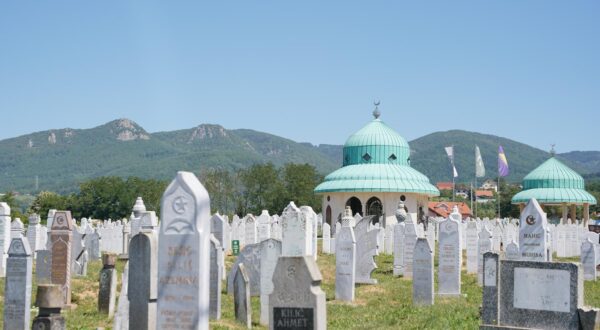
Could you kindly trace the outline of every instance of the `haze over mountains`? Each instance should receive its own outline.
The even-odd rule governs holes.
[[[340,167],[342,159],[342,145],[314,145],[307,143],[300,143],[281,137],[248,129],[228,130],[219,125],[203,124],[193,128],[167,132],[149,133],[130,119],[119,119],[91,129],[54,129],[25,135],[0,141],[0,191],[36,192],[43,190],[70,192],[78,190],[78,183],[93,177],[113,175],[122,177],[135,176],[146,178],[171,179],[178,170],[198,172],[207,168],[220,168],[234,171],[248,167],[255,163],[271,162],[278,166],[291,162],[312,164],[321,174],[326,174]],[[474,177],[474,145],[480,146],[488,177],[496,177],[497,149],[499,144],[504,146],[512,174],[506,179],[516,182],[550,156],[548,152],[502,137],[458,130],[432,133],[409,142],[411,149],[411,165],[429,177],[432,182],[451,180],[451,169],[443,147],[450,145],[455,145],[455,161],[459,176],[456,182],[469,182]],[[600,151],[574,151],[557,155],[561,160],[582,174],[600,173]]]

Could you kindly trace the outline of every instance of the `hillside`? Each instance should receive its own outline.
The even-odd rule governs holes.
[[[146,178],[169,179],[179,170],[198,171],[203,168],[221,168],[229,170],[235,170],[247,167],[255,163],[272,162],[276,165],[282,165],[288,162],[312,163],[320,172],[327,173],[338,166],[314,147],[300,144],[274,135],[248,130],[227,130],[218,125],[201,125],[191,129],[150,134],[134,122],[127,119],[119,119],[91,129],[61,129],[39,132],[0,141],[0,154],[6,156],[0,158],[0,191],[14,190],[21,192],[35,192],[36,175],[40,190],[49,190],[61,192],[71,192],[78,189],[78,183],[92,177],[111,175],[126,177],[134,175]]]
[[[307,143],[300,143],[270,134],[247,129],[228,130],[219,125],[203,124],[193,128],[168,132],[149,133],[130,119],[119,119],[91,129],[74,129],[68,128],[43,131],[0,141],[0,191],[14,190],[21,192],[33,192],[41,190],[64,192],[77,191],[79,182],[94,177],[112,175],[125,177],[136,176],[147,178],[170,179],[178,169],[198,172],[204,168],[220,168],[234,171],[258,163],[271,162],[278,166],[291,162],[312,164],[320,173],[327,174],[340,166],[342,157],[342,146],[322,144],[318,146]],[[455,145],[455,161],[459,176],[456,182],[469,182],[474,177],[474,146],[479,144],[486,169],[486,178],[495,178],[497,171],[497,145],[503,145],[508,159],[511,173],[507,179],[512,182],[518,182],[530,171],[549,157],[548,153],[519,142],[496,136],[458,130],[433,133],[411,141],[411,165],[429,177],[432,183],[451,180],[451,169],[443,147]],[[593,151],[587,152],[576,151],[558,155],[565,163],[585,176],[600,172],[600,152]],[[39,188],[35,189],[37,175]]]

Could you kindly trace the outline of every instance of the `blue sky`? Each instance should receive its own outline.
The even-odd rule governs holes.
[[[3,1],[0,5],[0,111],[2,118],[1,139],[53,128],[90,128],[121,117],[132,119],[151,132],[190,128],[203,123],[220,124],[227,128],[249,128],[312,143],[342,144],[346,138],[370,120],[374,99],[381,100],[382,119],[409,140],[440,130],[463,129],[503,136],[547,150],[556,142],[558,152],[577,150],[600,150],[596,132],[600,119],[600,1],[218,1],[211,4],[180,0],[158,1]]]

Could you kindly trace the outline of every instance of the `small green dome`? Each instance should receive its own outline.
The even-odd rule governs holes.
[[[596,199],[590,194],[585,191],[585,185],[583,177],[573,170],[555,158],[552,157],[528,174],[523,181],[523,190],[517,194],[512,198],[512,203],[527,203],[531,198],[535,198],[541,203],[551,204],[562,203],[575,203],[580,204],[585,203],[596,204]]]
[[[383,164],[394,163],[408,165],[408,159],[410,155],[410,149],[408,144],[405,139],[379,119],[376,118],[347,139],[343,149],[343,166],[349,165],[370,163],[371,164]]]

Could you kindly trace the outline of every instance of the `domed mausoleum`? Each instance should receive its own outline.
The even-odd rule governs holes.
[[[553,205],[562,207],[562,222],[566,223],[569,206],[570,208],[570,218],[575,220],[576,214],[576,208],[578,205],[583,206],[583,215],[586,225],[589,219],[589,205],[595,205],[597,202],[594,196],[584,190],[585,186],[583,177],[554,157],[552,157],[539,166],[527,175],[523,181],[523,190],[515,195],[512,199],[512,204],[518,204],[522,209],[531,198],[535,198],[541,205]]]
[[[322,183],[315,188],[315,193],[322,195],[324,220],[331,225],[341,218],[346,206],[350,206],[353,214],[385,216],[384,225],[397,222],[394,215],[399,202],[403,201],[409,213],[412,213],[414,219],[423,212],[427,213],[429,197],[439,196],[439,190],[432,185],[427,177],[410,166],[410,148],[405,139],[379,119],[380,113],[377,108],[373,113],[375,119],[348,138],[343,148],[343,164],[341,168],[327,175]]]

